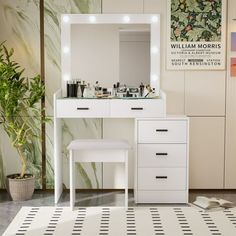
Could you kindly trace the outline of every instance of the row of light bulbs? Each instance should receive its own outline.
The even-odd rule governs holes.
[[[88,18],[89,22],[94,23],[97,21],[96,16],[92,15],[91,14]],[[128,23],[129,23],[131,19],[129,15],[125,15],[127,16],[123,16],[123,22]],[[63,16],[63,21],[64,23],[68,23],[70,21],[70,17],[68,15],[64,15],[66,16]],[[151,22],[154,23],[158,22],[158,17],[156,15],[152,15],[154,16],[151,16]]]

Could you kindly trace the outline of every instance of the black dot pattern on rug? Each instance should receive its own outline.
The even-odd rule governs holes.
[[[86,208],[79,208],[78,211],[75,221],[72,231],[71,235],[81,235],[81,233],[83,228],[84,222],[86,216],[87,210],[86,212]]]
[[[152,219],[153,227],[154,231],[154,235],[165,235],[164,230],[163,228],[161,219],[160,214],[157,208],[150,208],[150,211]]]
[[[134,208],[128,208],[126,211],[126,235],[136,235],[136,229],[135,216],[135,212]]]
[[[225,209],[224,211],[225,215],[232,224],[233,224],[234,228],[236,228],[236,217],[232,212],[230,209]]]
[[[218,228],[212,219],[210,215],[206,212],[204,212],[200,211],[201,215],[201,216],[203,220],[207,226],[212,236],[213,235],[222,235]]]
[[[63,208],[56,208],[54,211],[54,212],[52,216],[46,229],[44,233],[44,235],[54,235],[54,233],[55,231],[59,221],[63,212]]]
[[[39,210],[39,208],[31,208],[29,212],[25,218],[22,224],[18,229],[16,233],[16,235],[25,235],[29,229],[31,225],[35,218],[35,217]]]
[[[179,224],[182,231],[182,234],[187,236],[188,235],[193,235],[193,233],[187,220],[186,215],[185,217],[184,213],[181,208],[173,208],[177,218]]]
[[[100,221],[99,235],[109,235],[109,231],[110,215],[110,208],[102,208],[101,223]]]

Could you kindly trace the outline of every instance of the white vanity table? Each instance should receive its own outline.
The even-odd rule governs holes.
[[[95,15],[73,14],[71,15],[62,15],[61,32],[61,36],[62,56],[61,60],[62,78],[62,89],[54,94],[54,154],[55,176],[55,203],[57,203],[62,192],[62,166],[61,143],[62,136],[61,127],[61,119],[70,118],[135,118],[135,146],[133,147],[135,152],[135,162],[134,191],[136,203],[184,203],[188,202],[188,119],[185,117],[166,117],[166,98],[165,93],[160,90],[160,17],[158,14],[124,15]],[[71,25],[84,24],[146,24],[150,26],[150,86],[155,89],[158,98],[142,99],[91,99],[65,98],[66,90],[66,80],[70,80],[72,76],[71,60],[70,51],[72,51],[71,44]]]

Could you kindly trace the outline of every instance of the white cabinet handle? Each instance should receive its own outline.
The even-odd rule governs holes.
[[[168,132],[168,129],[156,129],[156,132]]]

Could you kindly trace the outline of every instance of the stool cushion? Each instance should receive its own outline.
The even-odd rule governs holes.
[[[91,149],[96,150],[100,150],[113,149],[120,150],[124,149],[126,150],[131,148],[131,147],[128,142],[129,141],[117,139],[77,139],[77,140],[70,141],[72,142],[68,145],[67,149],[72,150],[87,150]]]

